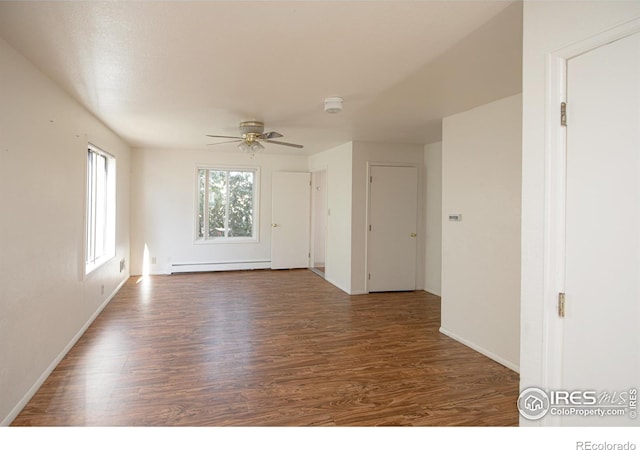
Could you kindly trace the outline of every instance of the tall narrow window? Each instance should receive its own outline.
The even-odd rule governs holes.
[[[87,155],[86,239],[85,272],[89,273],[111,258],[115,255],[115,161],[114,157],[90,145]]]
[[[256,239],[256,187],[257,169],[212,169],[200,168],[197,173],[198,179],[198,209],[196,221],[197,225],[197,239],[201,241],[244,241]]]

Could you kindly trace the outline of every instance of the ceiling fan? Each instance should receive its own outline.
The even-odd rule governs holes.
[[[283,135],[274,131],[264,132],[264,123],[259,121],[242,121],[239,126],[241,137],[217,135],[205,135],[209,137],[231,139],[233,140],[214,143],[207,145],[216,145],[234,142],[239,142],[238,148],[242,151],[247,153],[254,154],[264,149],[262,142],[273,144],[282,145],[297,148],[303,148],[303,145],[296,144],[272,140],[275,138],[283,137]]]

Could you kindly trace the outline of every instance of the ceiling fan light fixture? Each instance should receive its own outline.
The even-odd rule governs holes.
[[[343,98],[339,97],[329,97],[324,100],[324,108],[325,112],[332,114],[338,113],[343,110]]]
[[[259,142],[255,141],[251,142],[249,142],[245,140],[238,145],[238,147],[243,153],[247,153],[251,155],[252,157],[256,153],[260,152],[264,150],[264,146]]]
[[[264,150],[264,146],[259,142],[255,141],[257,142],[252,143],[250,147],[251,152],[254,153]]]

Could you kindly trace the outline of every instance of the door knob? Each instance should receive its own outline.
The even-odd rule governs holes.
[[[414,238],[415,237],[418,235],[415,233],[410,233],[410,237]]]
[[[272,227],[274,228],[280,226],[278,224],[274,223],[272,223]]]

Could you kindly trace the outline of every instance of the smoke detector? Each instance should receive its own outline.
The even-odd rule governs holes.
[[[343,99],[340,97],[329,97],[324,100],[324,111],[328,113],[333,114],[337,113],[343,110]]]

